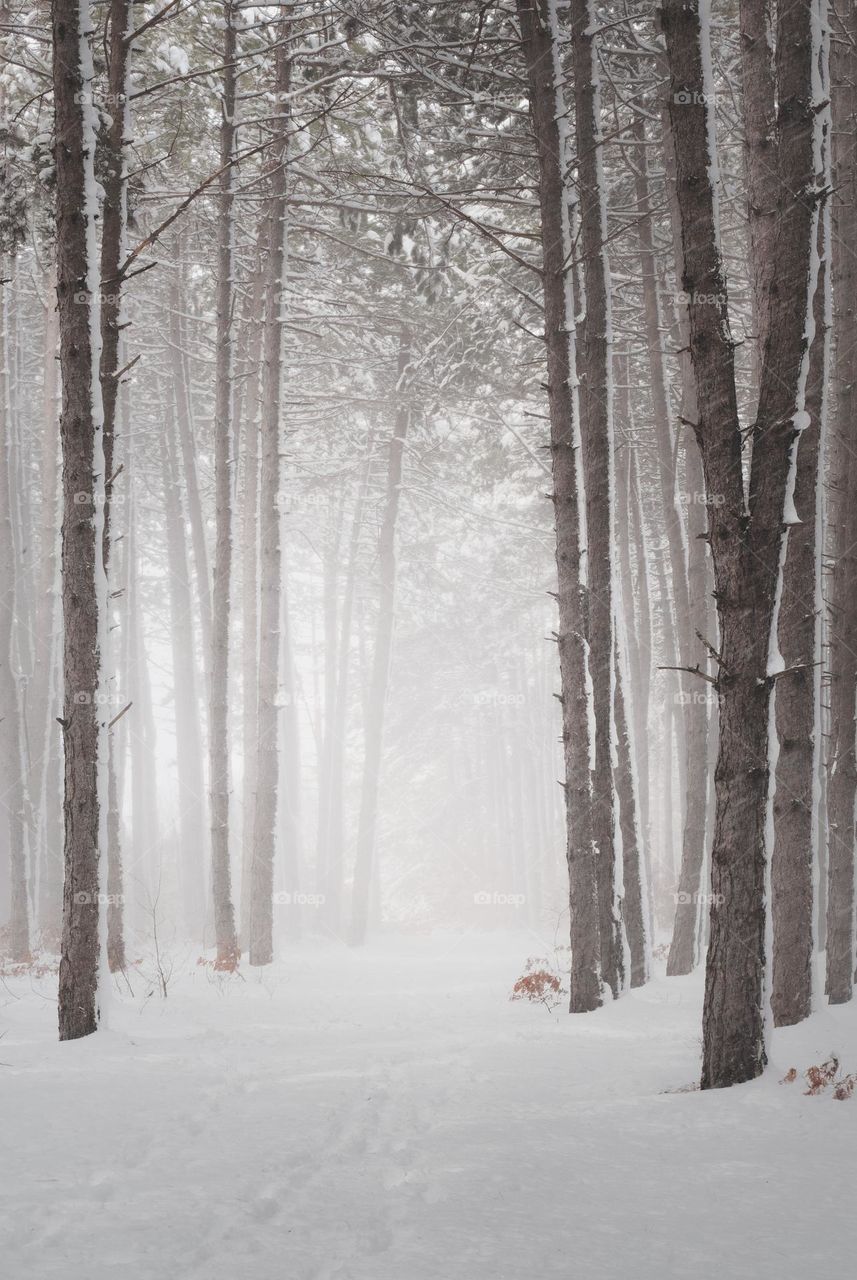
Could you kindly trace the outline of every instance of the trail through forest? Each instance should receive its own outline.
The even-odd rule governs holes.
[[[569,1280],[669,1280],[692,1276],[702,1280],[801,1280],[838,1271],[851,1248],[857,1103],[835,1101],[831,1088],[809,1097],[803,1077],[781,1085],[784,1075],[838,1055],[842,1072],[857,1070],[857,1023],[852,1006],[826,1008],[800,1026],[774,1032],[771,1070],[751,1085],[705,1093],[686,1090],[699,1079],[701,974],[666,980],[660,961],[653,982],[586,1019],[507,999],[528,955],[548,955],[550,941],[527,933],[380,942],[362,953],[305,944],[259,976],[216,978],[190,958],[175,965],[164,1001],[131,971],[136,998],[116,999],[105,1033],[70,1044],[56,1044],[55,988],[51,979],[4,978],[2,1062],[4,1129],[0,1171],[5,1206],[4,1275],[40,1280],[86,1274],[87,1280],[226,1280]]]

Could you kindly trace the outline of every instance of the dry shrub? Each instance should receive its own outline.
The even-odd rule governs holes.
[[[550,1010],[558,1006],[567,993],[558,974],[552,970],[548,959],[531,957],[526,963],[524,974],[515,982],[509,1000],[526,1000],[533,1003],[540,1003]]]
[[[804,1077],[809,1087],[805,1091],[807,1095],[815,1096],[824,1091],[836,1078],[839,1068],[839,1061],[834,1055],[828,1060],[818,1066],[810,1066],[804,1073]]]
[[[806,1096],[817,1096],[824,1093],[832,1087],[834,1100],[848,1100],[852,1096],[857,1085],[857,1075],[853,1074],[840,1075],[840,1062],[834,1054],[821,1064],[811,1066],[802,1073],[808,1086],[805,1091]],[[781,1084],[792,1083],[798,1078],[798,1070],[792,1066],[780,1082]]]

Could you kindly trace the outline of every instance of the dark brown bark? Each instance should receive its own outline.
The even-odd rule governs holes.
[[[624,890],[623,909],[630,959],[630,987],[638,987],[646,983],[649,977],[649,951],[647,917],[648,908],[642,871],[643,850],[638,823],[638,812],[631,736],[626,712],[621,663],[617,656],[615,675],[615,704],[617,752],[616,786],[622,847]]]
[[[684,748],[687,762],[682,850],[672,938],[667,963],[669,977],[690,973],[700,959],[700,930],[703,870],[709,826],[710,725],[717,708],[714,699],[705,696],[696,677],[687,677],[680,690],[685,703],[678,749]],[[715,639],[708,599],[710,571],[706,547],[707,517],[705,507],[705,485],[698,445],[687,424],[697,420],[695,387],[689,349],[690,333],[686,296],[677,300],[678,347],[681,361],[681,394],[680,417],[684,439],[685,472],[683,489],[678,475],[672,476],[675,492],[683,492],[687,500],[686,553],[688,623],[682,641],[688,655],[681,661],[688,666],[708,667],[699,635],[714,643]],[[669,110],[661,112],[665,165],[666,189],[677,277],[680,282],[684,274],[681,240],[681,218],[676,195],[675,170]],[[680,455],[677,449],[673,455],[676,466]]]
[[[769,339],[765,351],[746,512],[741,473],[741,441],[726,290],[720,255],[710,153],[711,87],[704,78],[702,46],[709,34],[701,28],[698,3],[666,0],[662,13],[670,70],[670,108],[682,226],[685,291],[689,297],[690,342],[697,388],[698,416],[696,432],[703,458],[721,638],[717,690],[720,695],[720,740],[716,776],[715,828],[712,855],[712,904],[703,1025],[703,1088],[722,1087],[758,1076],[765,1063],[763,1012],[769,711],[772,685],[769,662],[783,536],[784,510],[796,425],[807,310],[811,306],[810,265],[815,219],[813,148],[815,118],[811,101],[812,24],[810,11],[799,5],[781,12],[777,44],[779,195],[776,278],[769,295]]]
[[[127,75],[129,47],[126,35],[130,27],[134,0],[110,0],[108,22],[109,58],[107,111],[111,121],[103,140],[101,278],[100,316],[102,345],[99,371],[104,425],[105,499],[102,537],[105,572],[109,572],[112,509],[121,330],[120,318],[123,281],[120,268],[124,246],[126,215],[125,136]],[[125,969],[122,883],[121,826],[113,740],[111,736],[109,748],[107,847],[108,875],[108,958],[111,972]]]
[[[581,535],[583,494],[578,465],[579,431],[572,380],[573,322],[565,247],[569,242],[562,137],[558,126],[557,59],[547,22],[547,8],[537,0],[517,0],[527,72],[531,117],[538,157],[548,391],[558,587],[558,633],[565,774],[566,852],[568,866],[571,952],[570,1011],[587,1012],[602,1004],[597,875],[592,822],[592,780],[590,772],[590,695],[588,689],[585,594],[581,574]]]
[[[831,74],[833,96],[832,257],[835,351],[833,367],[834,410],[831,425],[829,504],[829,552],[832,568],[828,589],[828,656],[830,695],[830,725],[827,760],[827,846],[826,989],[831,1004],[850,1001],[853,989],[854,929],[855,798],[857,794],[857,759],[855,755],[855,690],[857,683],[857,463],[857,268],[854,253],[857,236],[857,5],[848,0],[840,6],[832,29]]]
[[[744,170],[747,187],[747,208],[750,246],[751,308],[754,341],[753,350],[754,381],[759,385],[769,317],[767,301],[775,267],[774,251],[779,200],[777,171],[775,82],[772,49],[773,16],[771,0],[740,0],[739,12],[744,133]]]
[[[63,592],[64,652],[65,867],[62,948],[59,978],[59,1039],[73,1039],[95,1032],[98,1020],[97,995],[99,960],[99,836],[98,749],[99,638],[96,578],[101,550],[96,544],[95,501],[96,421],[93,402],[95,359],[90,317],[95,301],[88,292],[87,228],[93,213],[87,202],[87,170],[92,181],[94,139],[85,138],[83,101],[92,86],[82,80],[80,8],[54,0],[52,7],[55,130],[57,287],[63,396],[61,422],[63,469],[62,583]]]
[[[617,997],[625,982],[620,898],[617,887],[614,780],[612,775],[614,618],[613,558],[615,539],[612,421],[609,368],[611,358],[609,276],[606,247],[607,231],[605,219],[598,94],[593,72],[594,26],[589,0],[570,0],[580,227],[586,309],[580,330],[581,348],[578,355],[583,456],[585,480],[588,578],[587,585],[589,660],[595,719],[592,824],[597,863],[602,978]]]
[[[794,500],[799,523],[789,528],[778,622],[778,643],[784,666],[794,674],[777,682],[775,693],[776,728],[779,746],[775,775],[774,810],[774,843],[771,860],[771,898],[773,937],[771,1002],[775,1025],[792,1025],[810,1016],[812,999],[812,962],[814,927],[814,873],[820,741],[820,682],[818,677],[820,593],[818,532],[820,525],[819,456],[827,370],[826,283],[824,220],[819,218],[819,275],[814,298],[813,335],[806,389],[806,409],[810,420],[798,439]]]

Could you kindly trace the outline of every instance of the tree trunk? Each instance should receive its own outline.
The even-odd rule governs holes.
[[[410,336],[404,332],[400,338],[396,386],[399,401],[389,445],[386,492],[378,543],[380,589],[374,647],[365,718],[365,748],[354,874],[350,945],[362,945],[366,939],[369,920],[370,896],[376,859],[377,811],[383,749],[383,733],[392,656],[395,615],[396,557],[396,528],[401,492],[405,440],[410,422],[409,385],[409,369],[411,358]]]
[[[107,588],[102,541],[105,481],[101,396],[98,376],[100,351],[98,262],[94,260],[97,210],[94,168],[95,139],[91,121],[92,69],[88,12],[80,3],[70,5],[54,0],[52,11],[57,190],[57,282],[63,398],[61,433],[63,456],[62,566],[64,637],[65,870],[62,949],[59,979],[59,1028],[61,1040],[81,1037],[97,1030],[100,940],[99,861],[106,844],[107,699],[101,672],[101,653],[107,625]]]
[[[606,190],[604,180],[594,14],[590,0],[570,0],[574,79],[576,134],[585,307],[578,367],[581,390],[581,416],[585,481],[588,577],[587,586],[589,659],[595,719],[595,763],[593,779],[593,832],[597,856],[602,977],[617,997],[625,984],[620,896],[618,884],[612,763],[614,735],[614,586],[615,507],[612,404],[610,368],[612,341],[609,264],[607,259]]]
[[[700,959],[700,926],[705,898],[701,891],[709,823],[710,757],[710,726],[713,715],[712,698],[700,695],[699,681],[691,676],[685,680],[681,690],[685,705],[679,742],[684,748],[687,764],[682,852],[672,938],[667,963],[667,975],[676,976],[690,973]],[[688,424],[697,420],[695,387],[689,348],[690,338],[687,299],[680,298],[677,306],[681,377],[680,417],[685,435],[685,481],[683,491],[687,501],[686,550],[688,629],[714,643],[709,622],[707,538],[704,477],[697,442],[689,436]],[[682,281],[684,273],[680,214],[676,197],[675,171],[669,111],[661,112],[667,194],[677,279]],[[685,636],[683,643],[690,646],[683,661],[686,665],[707,668],[701,644],[694,646],[693,635]],[[670,471],[674,492],[680,491],[679,478],[674,472],[680,452],[676,449]]]
[[[630,987],[638,987],[649,981],[650,937],[647,916],[647,895],[643,848],[638,823],[637,788],[630,728],[625,705],[623,672],[619,646],[617,641],[615,680],[617,751],[616,789],[619,806],[619,821],[622,844],[624,890],[624,914],[630,958]]]
[[[670,69],[670,107],[683,238],[684,270],[698,406],[697,435],[704,463],[721,639],[717,688],[721,700],[712,873],[713,896],[703,1024],[703,1088],[731,1085],[758,1076],[765,1063],[763,1004],[765,961],[769,741],[772,685],[778,667],[775,638],[786,510],[796,436],[805,424],[806,330],[814,295],[810,267],[817,218],[813,165],[816,122],[811,103],[812,14],[801,5],[781,12],[777,43],[780,110],[777,125],[780,202],[776,243],[777,287],[769,292],[769,332],[777,337],[766,345],[747,505],[742,484],[741,441],[725,280],[720,255],[708,14],[701,19],[698,0],[666,0],[662,14]]]
[[[257,722],[257,751],[254,774],[256,796],[251,875],[251,904],[249,928],[249,964],[265,965],[273,961],[273,902],[279,760],[281,601],[281,478],[280,409],[281,397],[287,178],[285,137],[289,123],[288,98],[291,80],[291,57],[284,29],[276,53],[275,100],[282,114],[275,124],[283,137],[269,177],[269,249],[263,342],[260,497],[259,506],[260,568],[259,658]]]
[[[232,551],[232,486],[231,482],[232,422],[233,178],[230,162],[234,151],[236,96],[236,14],[232,0],[224,0],[223,75],[219,163],[223,171],[218,182],[217,239],[215,411],[215,558],[211,626],[212,645],[209,708],[209,767],[212,879],[217,969],[235,970],[239,959],[232,894],[229,842],[229,785],[228,686]]]
[[[771,897],[773,932],[771,1005],[776,1025],[792,1025],[808,1017],[812,1007],[812,959],[814,943],[814,879],[817,862],[817,813],[819,798],[820,739],[821,567],[820,555],[821,493],[819,466],[828,373],[827,292],[828,217],[819,220],[819,276],[815,289],[812,337],[805,401],[810,420],[798,439],[794,501],[795,511],[800,521],[788,533],[778,625],[778,643],[784,666],[794,674],[776,684],[775,709],[778,744],[774,798],[774,842],[771,863]]]
[[[264,247],[268,237],[269,219],[262,217],[257,242],[257,265],[254,272],[248,322],[253,329],[248,345],[248,380],[244,398],[242,528],[242,751],[243,755],[240,926],[240,945],[243,950],[249,946],[253,836],[255,818],[255,770],[258,733],[257,729],[259,652],[258,577],[259,459],[260,396],[265,284],[264,277]]]
[[[567,124],[561,89],[563,82],[557,33],[548,26],[552,11],[542,0],[517,0],[527,70],[530,110],[538,157],[548,391],[557,562],[559,626],[557,636],[560,666],[566,812],[566,853],[568,862],[571,952],[570,1011],[587,1012],[602,1004],[597,867],[593,833],[591,757],[594,747],[591,728],[592,706],[588,665],[585,594],[581,568],[584,491],[580,462],[580,426],[575,375],[575,336],[572,298],[569,193],[566,186]]]
[[[120,320],[123,278],[120,270],[125,250],[127,184],[125,149],[128,121],[127,76],[130,46],[128,38],[134,0],[110,0],[108,23],[109,39],[108,101],[110,121],[104,140],[102,185],[104,192],[102,219],[100,316],[102,345],[99,371],[104,419],[105,497],[103,532],[103,559],[108,575],[111,539],[111,507],[114,485],[116,424],[122,326]],[[121,822],[112,735],[109,740],[107,845],[108,877],[108,958],[111,971],[123,970],[125,965],[121,846]],[[103,654],[103,661],[109,665],[110,654]]]
[[[773,58],[773,25],[771,0],[740,0],[739,14],[744,132],[744,171],[747,188],[747,210],[750,245],[751,307],[753,330],[753,371],[755,386],[759,385],[769,317],[767,301],[775,269],[774,251],[779,197],[775,140],[776,110]]]
[[[833,94],[832,254],[833,328],[836,344],[833,371],[835,402],[830,447],[829,553],[832,564],[829,598],[828,655],[830,687],[830,730],[827,767],[827,847],[828,873],[826,987],[829,1001],[837,1005],[852,998],[854,957],[855,798],[857,794],[857,759],[855,755],[855,691],[857,687],[857,468],[857,300],[857,264],[853,255],[857,235],[857,5],[848,0],[833,28],[831,69]]]
[[[13,668],[14,654],[14,626],[18,570],[13,513],[15,509],[11,461],[10,417],[7,413],[7,361],[8,313],[5,285],[0,281],[0,432],[0,606],[0,758],[4,782],[3,804],[6,809],[10,865],[10,915],[8,931],[9,958],[16,964],[30,961],[30,865],[25,781],[27,773],[23,753],[22,710],[18,684]]]

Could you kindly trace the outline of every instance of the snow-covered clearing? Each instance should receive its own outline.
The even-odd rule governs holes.
[[[697,1079],[701,978],[656,981],[609,1008],[580,1018],[507,999],[525,958],[548,950],[533,936],[471,936],[383,942],[357,953],[308,945],[287,953],[274,969],[222,982],[188,963],[170,984],[168,999],[128,1000],[112,1009],[110,1030],[74,1043],[57,1044],[53,982],[7,979],[0,989],[3,1231],[0,1267],[4,1280],[587,1280],[806,1280],[827,1274],[852,1275],[857,1241],[854,1190],[857,1163],[857,1101],[805,1096],[803,1083],[779,1084],[782,1075],[838,1053],[845,1071],[857,1070],[857,1007],[824,1010],[802,1027],[776,1033],[772,1067],[761,1082],[719,1093],[673,1092]]]

